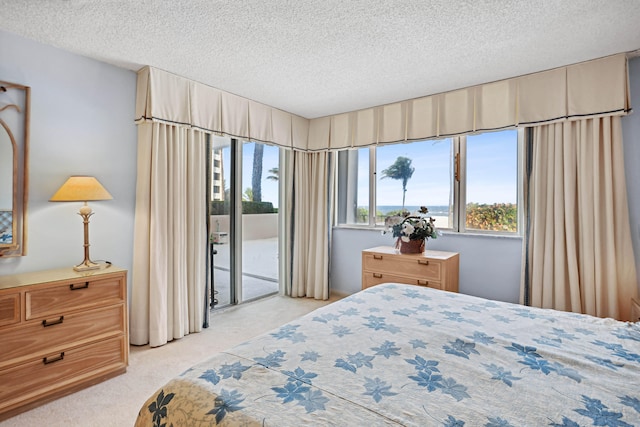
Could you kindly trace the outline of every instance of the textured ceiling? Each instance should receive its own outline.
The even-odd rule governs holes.
[[[630,0],[320,0],[0,0],[0,28],[37,41],[134,70],[149,65],[309,118],[319,117],[427,95],[552,68],[640,48],[640,0]]]

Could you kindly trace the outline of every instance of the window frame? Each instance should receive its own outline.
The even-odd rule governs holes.
[[[467,167],[467,135],[461,135],[439,139],[451,139],[452,148],[451,163],[451,185],[450,189],[453,193],[453,206],[450,215],[450,227],[439,229],[445,233],[490,235],[497,236],[522,236],[525,223],[523,186],[524,182],[525,162],[524,150],[526,137],[525,128],[516,128],[517,134],[516,196],[517,214],[517,228],[516,232],[489,230],[467,229],[466,225]],[[376,224],[377,192],[377,145],[346,150],[350,152],[364,149],[368,149],[369,157],[369,195],[368,199],[369,205],[368,209],[369,215],[368,224],[350,223],[346,222],[346,212],[349,202],[346,197],[341,197],[343,204],[338,203],[336,208],[340,211],[337,217],[345,220],[336,225],[341,228],[366,228],[383,230],[384,226]],[[339,181],[346,177],[348,164],[346,160],[339,169],[338,177]],[[473,133],[469,135],[504,131],[512,129],[503,129],[494,131]]]

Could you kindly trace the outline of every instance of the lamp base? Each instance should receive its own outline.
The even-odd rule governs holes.
[[[79,272],[98,269],[100,268],[100,264],[89,261],[90,262],[85,262],[81,264],[77,265],[73,267],[74,270]]]

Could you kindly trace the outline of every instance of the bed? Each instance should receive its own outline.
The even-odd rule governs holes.
[[[583,315],[539,309],[410,285],[384,284],[367,289],[319,309],[273,331],[250,340],[198,364],[164,385],[143,404],[135,426],[326,426],[556,426],[640,426],[640,325]]]

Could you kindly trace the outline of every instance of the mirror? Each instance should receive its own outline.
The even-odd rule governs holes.
[[[0,244],[13,244],[13,185],[13,170],[15,169],[14,160],[15,145],[8,130],[0,126]]]
[[[27,163],[30,105],[30,87],[8,82],[0,81],[0,257],[19,256],[26,255],[26,216],[27,194]]]

